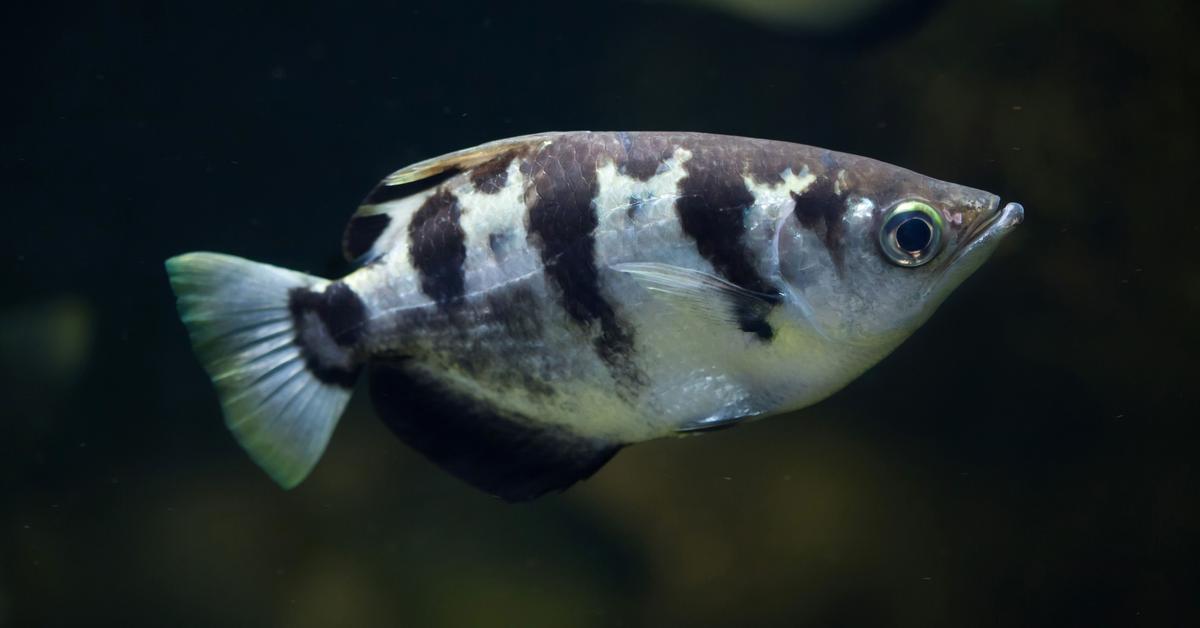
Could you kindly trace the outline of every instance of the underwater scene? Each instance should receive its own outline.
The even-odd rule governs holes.
[[[0,308],[0,626],[550,627],[667,626],[1185,626],[1200,623],[1199,373],[1200,231],[1193,192],[1200,141],[1200,8],[1182,0],[1127,3],[1068,0],[652,0],[500,3],[468,1],[336,4],[111,2],[7,7],[5,133],[0,152],[6,206]]]

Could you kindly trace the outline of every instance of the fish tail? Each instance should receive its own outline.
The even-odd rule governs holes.
[[[199,252],[169,258],[165,264],[180,316],[189,331],[194,350],[215,385],[227,426],[254,461],[285,489],[301,483],[318,461],[349,399],[359,370],[350,341],[361,333],[363,304],[345,284],[227,255]],[[358,326],[347,325],[358,314]]]

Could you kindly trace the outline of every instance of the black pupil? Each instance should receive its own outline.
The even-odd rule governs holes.
[[[901,249],[911,253],[919,252],[929,245],[932,235],[931,226],[921,218],[913,217],[900,224],[896,231],[896,242]]]

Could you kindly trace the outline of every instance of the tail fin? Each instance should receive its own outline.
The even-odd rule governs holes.
[[[322,305],[334,291],[327,280],[226,255],[210,253],[191,253],[168,259],[165,265],[175,294],[180,317],[189,330],[194,350],[214,383],[223,408],[226,424],[249,455],[280,485],[289,489],[302,481],[318,461],[349,398],[358,370],[346,349],[331,335]]]

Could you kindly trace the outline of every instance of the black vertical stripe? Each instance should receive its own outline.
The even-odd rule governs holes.
[[[836,270],[839,275],[844,271],[844,253],[843,249],[844,229],[843,218],[847,208],[844,199],[835,193],[833,180],[827,176],[821,176],[806,190],[801,194],[791,193],[795,205],[794,216],[801,226],[812,231],[820,236],[829,253]]]
[[[408,229],[410,241],[409,250],[410,259],[419,274],[422,291],[437,302],[439,306],[445,307],[461,299],[465,291],[465,234],[460,223],[461,214],[458,199],[453,193],[443,189],[436,192],[428,198],[414,214]]]
[[[352,389],[359,374],[359,367],[353,363],[347,354],[343,360],[331,359],[329,348],[321,348],[320,343],[332,343],[337,347],[348,352],[361,340],[366,330],[367,318],[366,306],[358,295],[346,284],[340,281],[331,284],[322,292],[301,288],[292,289],[288,295],[288,306],[296,332],[294,342],[299,348],[308,370],[322,382]]]
[[[598,323],[601,332],[594,342],[598,355],[611,366],[617,367],[625,379],[638,379],[628,358],[633,350],[633,332],[621,324],[614,310],[601,293],[599,275],[595,260],[595,230],[599,222],[593,200],[597,193],[596,170],[601,158],[613,150],[600,137],[585,137],[557,140],[526,164],[531,182],[526,194],[529,240],[539,251],[547,275],[559,289],[562,306],[572,319],[585,328]]]
[[[711,263],[715,271],[724,278],[744,288],[763,294],[775,295],[780,292],[758,273],[745,242],[745,216],[754,201],[754,196],[747,188],[736,163],[728,163],[719,159],[720,151],[711,153],[698,151],[685,164],[686,175],[678,184],[680,196],[676,201],[676,209],[683,231],[695,242],[698,252]],[[774,331],[761,315],[749,312],[737,312],[740,329],[755,334],[765,340],[773,337]]]

